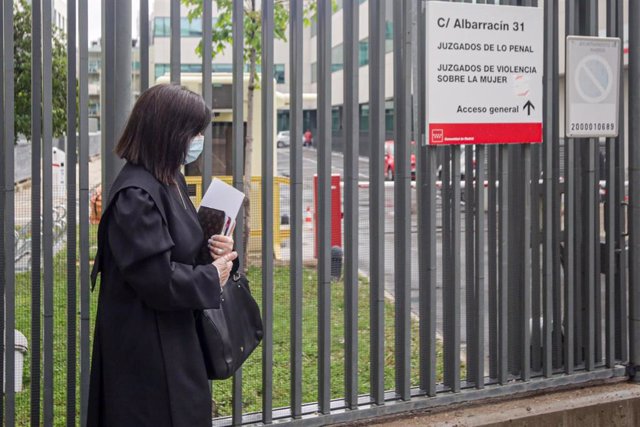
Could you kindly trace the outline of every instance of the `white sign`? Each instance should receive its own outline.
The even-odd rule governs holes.
[[[427,143],[435,144],[542,143],[542,84],[543,62],[543,12],[541,8],[441,2],[427,2],[427,107],[426,118],[428,126]]]
[[[567,137],[614,137],[618,135],[619,97],[621,50],[621,42],[619,38],[590,37],[568,36],[566,42],[566,72],[565,95],[566,115],[565,132]]]

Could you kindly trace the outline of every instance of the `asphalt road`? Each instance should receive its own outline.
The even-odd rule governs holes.
[[[385,190],[385,289],[391,297],[394,293],[394,245],[395,241],[394,226],[394,188],[393,183],[386,182]],[[370,270],[369,249],[370,240],[369,227],[369,189],[361,188],[359,192],[359,210],[360,214],[359,229],[359,243],[358,248],[359,268],[362,274],[368,275]],[[411,305],[412,313],[419,315],[418,248],[416,192],[412,189],[411,194],[411,251],[408,255],[411,260]],[[303,152],[303,175],[304,179],[303,194],[303,209],[310,207],[313,211],[313,176],[317,171],[317,154],[315,149],[306,148]],[[442,239],[441,230],[438,226],[436,231],[437,239],[437,297],[439,302],[437,306],[437,331],[442,335],[443,327],[442,282]],[[461,293],[461,342],[464,349],[466,340],[465,305],[465,272],[464,206],[462,207],[461,226]],[[277,157],[278,163],[278,175],[289,176],[289,148],[278,149]],[[332,173],[343,175],[344,165],[344,159],[342,153],[332,153]],[[313,258],[313,230],[307,232],[304,236],[304,258]],[[360,169],[359,174],[361,182],[367,182],[369,175],[369,158],[360,158]],[[283,200],[282,213],[288,215],[288,195],[286,191],[282,193]],[[441,217],[440,203],[436,205],[438,225]],[[484,300],[488,301],[488,293]]]

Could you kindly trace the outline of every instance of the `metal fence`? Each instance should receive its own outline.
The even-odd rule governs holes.
[[[290,182],[285,199],[274,188],[279,179],[273,163],[286,151],[274,149],[274,0],[262,0],[261,116],[262,130],[260,193],[261,255],[251,271],[266,330],[261,348],[230,383],[213,384],[213,399],[222,407],[222,394],[231,398],[213,421],[217,425],[284,422],[293,424],[322,425],[615,377],[635,377],[640,361],[640,105],[640,4],[626,1],[608,0],[602,9],[597,0],[566,0],[562,16],[558,0],[504,0],[502,4],[544,8],[544,144],[436,148],[425,144],[425,0],[393,0],[393,70],[387,68],[385,0],[341,1],[344,32],[344,134],[343,163],[336,165],[331,143],[332,33],[333,1],[319,0],[312,19],[317,20],[317,132],[313,174],[317,172],[317,265],[307,262],[315,231],[308,229],[306,205],[312,198],[312,175],[302,167],[309,152],[295,142],[303,130],[303,23],[308,1],[290,0],[288,27],[291,143],[284,168]],[[2,378],[6,385],[0,415],[4,425],[78,425],[86,420],[91,338],[96,298],[89,290],[89,270],[95,249],[95,226],[89,222],[90,170],[88,114],[88,0],[67,1],[67,123],[65,237],[61,235],[52,172],[52,63],[52,1],[32,1],[31,102],[32,139],[30,195],[14,185],[15,120],[13,0],[2,0],[2,136],[0,284],[0,330],[4,331]],[[598,13],[606,13],[606,34],[623,38],[624,22],[629,22],[629,114],[620,101],[621,136],[604,141],[604,157],[597,139],[560,141],[559,44],[566,34],[598,35]],[[131,3],[127,0],[102,1],[102,136],[101,181],[106,193],[121,164],[111,153],[131,106]],[[243,1],[233,1],[233,80],[232,183],[243,191],[244,145],[244,60]],[[336,280],[332,247],[332,175],[339,166],[343,191],[344,274]],[[393,71],[395,181],[384,183],[385,113],[385,73]],[[141,91],[149,86],[149,0],[140,0]],[[180,1],[171,0],[171,83],[180,83]],[[359,27],[364,13],[368,14],[369,88],[359,87]],[[212,43],[203,43],[203,97],[212,105]],[[274,240],[274,204],[288,203],[289,233]],[[369,90],[369,126],[363,138],[359,124],[359,95]],[[203,40],[212,39],[212,1],[204,1]],[[410,164],[411,140],[418,142],[416,182],[412,181]],[[24,366],[15,333],[19,328],[29,339]],[[28,229],[17,220],[24,205],[31,208]],[[211,162],[204,161],[201,189],[211,180]],[[274,261],[274,244],[286,246],[287,259]],[[212,129],[207,130],[204,159],[211,158]],[[234,238],[242,254],[242,214]],[[604,198],[596,173],[604,160]],[[15,267],[28,251],[31,257],[24,270]],[[371,153],[362,166],[359,153]],[[560,33],[559,20],[565,19],[565,34]],[[461,178],[461,156],[467,173]]]

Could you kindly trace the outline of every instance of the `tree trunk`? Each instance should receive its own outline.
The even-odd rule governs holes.
[[[244,240],[243,244],[244,250],[243,258],[246,271],[249,263],[249,244],[251,228],[250,219],[251,205],[250,201],[251,193],[251,188],[253,141],[253,132],[254,102],[256,75],[256,52],[253,48],[250,53],[250,68],[247,99],[247,124],[245,144],[244,173],[244,189],[247,196],[245,204],[244,217]]]

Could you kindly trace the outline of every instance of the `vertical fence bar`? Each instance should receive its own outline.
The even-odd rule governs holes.
[[[116,156],[110,155],[116,146],[115,139],[115,130],[111,127],[115,116],[114,105],[115,79],[116,75],[115,70],[115,15],[115,1],[102,0],[101,5],[102,16],[101,35],[102,52],[101,63],[101,94],[105,94],[100,99],[101,105],[100,109],[101,117],[101,144],[102,194],[103,200],[109,200],[108,192],[117,175]]]
[[[102,1],[102,42],[103,46],[101,84],[101,126],[102,148],[102,194],[103,200],[108,200],[108,191],[124,163],[124,161],[113,154],[119,135],[125,124],[130,111],[132,98],[131,77],[131,2],[123,0]]]
[[[370,281],[371,285],[370,304],[370,352],[371,362],[370,373],[371,395],[375,405],[384,404],[384,363],[385,359],[384,338],[384,231],[384,184],[383,179],[385,128],[385,33],[385,13],[384,3],[380,0],[371,0],[369,4],[370,78],[369,90],[370,100],[370,135],[371,153],[369,169],[370,185],[369,193],[370,201]],[[329,123],[325,111],[320,111],[322,119],[320,130]],[[319,80],[326,69],[319,69]]]
[[[498,344],[497,298],[498,282],[497,268],[498,252],[497,227],[497,146],[489,146],[487,149],[487,167],[488,187],[487,196],[488,200],[487,227],[487,250],[489,299],[488,303],[489,327],[489,374],[490,378],[497,378]]]
[[[600,229],[596,225],[596,211],[599,207],[596,196],[598,189],[598,183],[596,179],[596,160],[599,149],[598,138],[589,138],[587,152],[588,158],[586,174],[587,180],[587,206],[586,241],[587,247],[586,251],[587,257],[586,321],[586,332],[585,365],[587,370],[595,369],[596,349],[596,313],[595,300],[596,290],[600,290],[600,285],[596,286],[597,275],[596,266],[597,261],[596,254],[596,246],[600,243],[599,239]],[[597,23],[598,1],[591,0],[587,5],[587,15],[585,19],[586,32],[592,36],[597,36]],[[597,295],[600,301],[601,295]]]
[[[476,193],[475,198],[476,213],[475,258],[475,276],[473,285],[475,288],[475,305],[474,310],[475,318],[474,335],[475,363],[475,378],[473,378],[476,388],[480,389],[484,388],[485,352],[485,341],[484,336],[485,326],[485,291],[486,287],[485,276],[485,220],[485,214],[484,207],[485,199],[484,188],[485,174],[486,148],[482,145],[476,146],[476,166],[475,189]]]
[[[140,93],[144,92],[145,90],[149,88],[149,39],[150,32],[149,25],[149,0],[140,0],[140,20],[139,24],[140,32]],[[204,49],[203,51],[203,57],[204,55]]]
[[[5,391],[5,426],[12,427],[15,423],[15,338],[14,334],[15,324],[15,258],[14,240],[15,214],[14,173],[14,143],[15,139],[14,124],[15,111],[14,96],[14,56],[13,1],[5,0],[4,4],[2,33],[3,37],[3,80],[4,84],[3,107],[3,156],[5,161],[4,170],[3,206],[4,220],[4,273],[3,284],[0,288],[0,303],[4,306],[0,315],[3,319],[0,330],[4,332],[4,343],[2,347],[5,363],[4,373],[0,370],[0,381],[4,376]],[[2,420],[2,413],[0,413],[0,420]]]
[[[76,369],[77,347],[76,341],[77,283],[76,259],[77,255],[77,207],[76,198],[77,184],[76,177],[77,157],[76,120],[77,116],[76,95],[76,1],[68,1],[67,6],[67,133],[66,159],[67,209],[67,370],[66,379],[67,391],[66,420],[68,426],[76,426]]]
[[[406,401],[410,398],[410,271],[410,257],[406,256],[410,251],[411,240],[410,233],[411,224],[409,152],[410,99],[408,93],[411,69],[409,64],[410,52],[407,37],[408,28],[407,21],[408,4],[406,0],[394,2],[393,9],[394,35],[394,96],[396,164],[394,188],[395,255],[394,259],[395,279],[395,347],[396,379],[395,386],[396,394]]]
[[[616,194],[615,169],[615,147],[621,140],[617,138],[607,138],[606,153],[606,182],[605,223],[606,243],[604,268],[606,272],[605,293],[605,354],[606,366],[610,368],[615,365],[615,293],[616,261],[615,244],[616,238],[615,234]],[[607,0],[606,18],[607,22],[607,37],[614,37],[618,36],[617,19],[618,0]],[[622,99],[624,84],[620,84],[619,94]],[[619,53],[622,61],[622,52]],[[624,63],[620,63],[621,69]]]
[[[575,212],[575,173],[574,169],[575,159],[575,151],[574,140],[566,137],[564,148],[565,152],[564,189],[564,230],[565,234],[564,238],[565,244],[564,252],[565,284],[564,302],[565,306],[565,338],[564,342],[565,346],[564,362],[566,375],[574,372],[574,340],[575,332],[574,328],[575,322],[574,314],[575,306],[575,276],[574,263],[575,225],[573,219]],[[575,30],[575,2],[571,0],[566,3],[565,30],[566,34],[573,34]]]
[[[345,309],[344,313],[345,329],[345,396],[346,404],[349,409],[356,409],[358,401],[358,238],[359,230],[358,226],[359,204],[358,191],[359,169],[359,113],[358,109],[359,79],[359,2],[347,1],[344,5],[343,23],[344,27],[344,93],[345,137],[344,176],[344,188],[345,194],[344,207],[345,269]],[[300,133],[294,133],[295,137]]]
[[[451,206],[452,202],[451,197],[451,184],[452,176],[451,172],[452,162],[452,150],[450,146],[446,146],[441,148],[444,153],[443,158],[441,178],[442,186],[441,192],[442,208],[442,279],[443,341],[443,367],[444,385],[452,389],[455,381],[455,356],[452,354],[456,351],[453,344],[455,332],[452,329],[455,323],[454,318],[453,304],[452,269],[453,271],[452,260],[453,256],[452,243],[451,220]]]
[[[465,338],[466,342],[467,361],[467,380],[472,382],[476,375],[476,352],[474,336],[478,333],[475,330],[476,307],[475,302],[475,252],[474,254],[475,240],[474,221],[476,212],[474,198],[475,194],[474,187],[474,175],[473,158],[475,149],[472,145],[468,145],[464,148],[465,156],[465,185],[464,198],[465,204],[464,208],[465,234],[465,281],[466,334]]]
[[[233,36],[232,57],[232,82],[233,86],[232,101],[232,141],[233,184],[239,191],[244,191],[244,139],[244,74],[244,11],[242,2],[234,2],[232,12],[232,32]],[[232,421],[236,426],[242,423],[242,368],[233,375]],[[234,234],[236,250],[239,254],[244,254],[244,232],[245,228],[244,224],[245,216],[243,206],[238,214]],[[204,156],[205,165],[204,169],[206,178],[211,179],[211,170],[212,166],[211,150],[208,155]],[[211,66],[209,66],[204,81],[208,81],[207,86],[210,98],[204,98],[213,106],[211,79]],[[206,1],[207,6],[203,10],[204,20],[212,22],[212,5],[210,1]],[[208,37],[203,33],[206,49],[212,49],[211,26],[207,25]],[[244,271],[248,260],[240,259],[240,271]],[[203,49],[203,55],[207,57],[210,65],[212,56],[211,50],[206,54]],[[211,146],[211,142],[205,145]]]
[[[52,1],[42,1],[42,44],[43,80],[42,84],[43,144],[43,255],[43,345],[43,424],[50,427],[53,423],[53,317],[54,313],[53,300],[53,225],[52,154]]]
[[[13,231],[10,235],[5,233],[5,193],[4,193],[8,164],[10,157],[5,156],[5,151],[8,149],[5,143],[4,130],[5,117],[4,116],[4,63],[5,59],[4,36],[4,1],[0,6],[0,45],[2,52],[0,56],[0,77],[3,83],[0,84],[0,114],[2,114],[2,120],[0,120],[0,133],[3,137],[0,141],[0,153],[2,153],[2,157],[0,161],[2,165],[2,171],[0,171],[0,225],[2,232],[0,232],[0,280],[3,280],[0,284],[0,335],[2,339],[0,346],[1,353],[4,354],[5,349],[4,332],[4,314],[5,302],[4,285],[6,256],[5,251],[5,243],[13,245],[13,240],[9,239],[9,236],[13,236]],[[4,401],[0,399],[0,422],[4,421]],[[0,380],[4,385],[5,377],[5,369],[4,362],[0,368]]]
[[[180,11],[180,0],[170,0],[170,82],[173,84],[180,84],[181,80],[181,37],[180,26],[181,22]]]
[[[561,243],[562,239],[561,224],[560,157],[559,121],[558,113],[550,114],[552,132],[549,136],[551,140],[545,139],[551,146],[547,152],[553,158],[548,162],[547,173],[551,181],[550,186],[551,190],[550,211],[548,218],[551,222],[548,226],[551,230],[551,248],[547,248],[552,266],[548,267],[551,280],[543,294],[545,301],[543,305],[544,318],[553,319],[552,342],[550,346],[548,341],[544,341],[543,346],[550,347],[553,352],[551,356],[553,367],[560,367],[563,349],[562,342],[562,293],[561,270]],[[558,1],[552,1],[553,10],[545,11],[545,21],[549,29],[553,31],[551,50],[553,54],[552,58],[546,58],[553,61],[549,69],[553,76],[559,76],[559,24]],[[559,105],[559,79],[553,78],[551,82],[551,90],[550,94],[553,98],[553,106]],[[550,376],[552,371],[551,366],[545,372],[545,376]],[[549,293],[553,296],[547,296],[545,292]]]
[[[274,0],[262,0],[262,73],[261,77],[262,89],[261,97],[263,118],[262,131],[262,228],[263,232],[262,241],[262,273],[264,330],[262,375],[263,379],[263,421],[266,425],[272,422],[273,355],[273,260],[274,256],[273,237],[274,213],[272,208],[274,193],[274,152],[273,148],[274,114],[273,52],[274,46]]]
[[[453,378],[452,391],[456,392],[460,391],[461,320],[461,292],[460,288],[461,282],[461,204],[462,200],[461,195],[461,172],[460,159],[461,155],[459,146],[452,146],[452,165],[451,169],[452,191],[452,212],[451,223],[453,268],[451,280],[453,307],[451,306],[453,323],[452,327],[453,335],[452,360]]]
[[[628,361],[629,334],[627,288],[628,263],[627,256],[626,237],[624,233],[626,218],[626,212],[621,208],[625,198],[625,182],[626,178],[625,167],[625,99],[621,95],[619,107],[619,135],[615,150],[615,178],[616,182],[615,191],[616,210],[615,223],[616,253],[618,260],[615,279],[616,297],[615,307],[618,314],[616,318],[616,356],[619,360]],[[624,9],[622,0],[618,0],[616,18],[618,30],[618,37],[624,38]],[[620,81],[624,83],[625,75],[624,66],[620,66]],[[621,58],[622,64],[625,59]]]
[[[202,95],[207,105],[213,108],[212,81],[212,1],[203,1],[202,18],[203,31],[202,40]],[[205,129],[204,138],[204,146],[202,154],[202,187],[203,195],[208,188],[211,181],[212,173],[212,126],[211,124]]]
[[[637,373],[640,365],[640,144],[640,121],[630,119],[629,124],[629,226],[629,338],[630,364],[634,369],[634,381],[639,381],[640,377]],[[629,117],[634,118],[640,117],[640,91],[637,85],[640,80],[640,56],[637,51],[640,47],[640,27],[636,25],[629,25]],[[629,2],[629,23],[635,23],[640,22],[640,5],[636,2]]]
[[[618,266],[615,275],[615,312],[619,314],[615,319],[616,358],[623,361],[627,361],[628,351],[628,327],[627,316],[628,312],[627,299],[627,273],[626,238],[622,230],[626,213],[622,208],[625,196],[625,112],[625,98],[621,96],[619,102],[619,130],[618,141],[615,147],[614,158],[612,162],[615,166],[615,219],[614,223],[615,243],[615,248]],[[624,7],[622,0],[618,0],[615,18],[617,26],[617,36],[622,39],[624,35]],[[620,77],[621,82],[625,81],[624,59],[621,55]],[[621,83],[621,92],[624,86]]]
[[[585,198],[587,192],[584,186],[586,175],[585,167],[587,162],[585,155],[585,145],[588,149],[588,142],[583,138],[577,138],[573,140],[575,156],[573,176],[575,183],[574,187],[575,191],[574,196],[576,209],[571,219],[575,225],[574,240],[574,255],[572,267],[575,271],[574,302],[574,325],[575,329],[574,346],[574,356],[578,365],[584,364],[585,358],[584,348],[585,344],[585,296],[587,277],[585,259],[583,259],[586,255],[584,226],[587,215],[581,215],[586,211]],[[573,18],[574,26],[573,34],[583,34],[584,28],[584,2],[576,1]]]
[[[507,384],[508,379],[508,297],[509,275],[509,238],[508,233],[509,211],[509,205],[508,201],[509,195],[509,154],[507,146],[498,146],[500,168],[499,193],[499,253],[498,282],[498,364],[498,380],[501,385]]]
[[[437,285],[436,230],[436,191],[435,182],[436,162],[435,149],[426,145],[426,44],[421,42],[426,39],[426,11],[424,2],[418,0],[417,42],[418,62],[417,66],[418,120],[417,126],[419,130],[417,180],[418,209],[419,225],[418,234],[420,298],[419,306],[420,320],[420,388],[425,391],[428,396],[436,396],[436,306],[437,298],[436,289]]]
[[[542,207],[541,203],[543,194],[540,182],[542,166],[541,162],[542,148],[541,144],[537,144],[531,147],[532,169],[531,190],[532,194],[531,205],[531,226],[530,230],[531,236],[531,266],[532,264],[531,277],[532,309],[531,334],[531,370],[535,372],[541,371],[542,362],[541,359],[542,352],[541,341],[541,309],[542,295],[541,278],[542,274],[541,255],[542,238],[541,227],[542,215],[541,213]]]
[[[507,299],[507,319],[508,365],[508,372],[513,375],[519,375],[521,370],[520,364],[522,357],[521,315],[523,311],[523,284],[522,265],[524,250],[521,237],[524,233],[521,220],[511,220],[506,223],[506,233],[508,240],[509,249],[503,253],[507,260],[508,266],[506,287]],[[507,198],[502,200],[503,205],[507,203],[511,218],[523,218],[523,180],[515,178],[520,176],[523,169],[523,145],[510,145],[504,146],[508,154],[509,176],[514,178],[509,182],[509,190],[506,194]],[[520,6],[525,2],[521,0],[503,0],[501,4]]]
[[[290,297],[291,301],[291,312],[290,316],[291,334],[290,365],[291,363],[290,405],[293,418],[300,418],[302,414],[302,321],[303,299],[303,226],[302,222],[303,208],[303,186],[302,149],[299,144],[293,142],[290,146],[290,165],[291,187],[290,191],[291,233]],[[290,111],[291,134],[294,142],[297,135],[303,134],[303,101],[302,97],[303,85],[303,0],[291,0],[290,5],[289,28],[290,50],[289,54],[290,64],[290,92],[291,96]]]
[[[331,112],[331,32],[332,4],[328,1],[318,2],[318,34],[317,38],[318,72],[318,135],[319,139],[318,156],[318,301],[318,389],[319,409],[320,413],[327,415],[330,411],[330,343],[331,279],[330,275],[331,223]]]
[[[543,225],[544,229],[543,248],[542,312],[542,334],[541,338],[542,364],[544,375],[548,377],[552,375],[552,330],[554,326],[551,321],[553,314],[553,289],[560,289],[559,284],[555,285],[553,267],[556,241],[554,237],[553,224],[557,221],[554,200],[554,184],[557,180],[557,176],[553,167],[554,154],[553,149],[557,144],[556,136],[557,122],[556,106],[558,93],[556,85],[557,75],[557,51],[555,47],[558,43],[557,29],[558,15],[558,4],[556,0],[551,0],[544,3],[544,101],[543,109],[544,131],[544,174],[544,214]],[[534,324],[537,329],[539,322]],[[554,324],[557,320],[553,316]],[[535,351],[539,350],[534,346]]]
[[[524,152],[524,193],[523,242],[522,244],[524,252],[523,265],[523,310],[521,318],[522,347],[521,360],[521,376],[524,381],[529,381],[531,376],[531,332],[532,290],[532,259],[531,236],[531,219],[532,191],[533,180],[531,156],[532,147],[529,143],[523,146]]]
[[[42,177],[41,168],[42,146],[41,130],[42,74],[42,50],[41,1],[32,1],[31,20],[32,29],[31,52],[31,146],[32,151],[31,172],[31,282],[31,340],[30,407],[30,417],[31,425],[35,427],[40,425],[41,361],[41,261],[41,217]]]
[[[244,97],[243,93],[244,87],[244,11],[242,2],[234,2],[232,13],[232,30],[234,43],[232,49],[232,78],[233,83],[232,100],[233,118],[232,129],[233,151],[233,181],[234,187],[241,191],[244,190],[243,172],[244,166],[244,143],[245,139],[244,132],[244,114],[243,107]],[[244,226],[240,223],[244,221],[243,212],[239,212],[234,233],[234,240],[236,247],[237,253],[244,253],[243,247],[244,243],[242,236],[244,232]],[[240,265],[244,264],[247,260],[239,259]],[[244,210],[243,206],[240,210]]]
[[[2,120],[0,120],[0,135],[2,135],[2,140],[0,140],[0,153],[2,153],[2,158],[0,158],[0,164],[2,164],[2,171],[0,171],[0,228],[3,232],[0,232],[0,280],[3,280],[0,284],[0,335],[2,339],[0,346],[1,353],[4,354],[5,349],[4,334],[4,301],[4,269],[6,261],[5,255],[5,242],[10,241],[8,237],[14,234],[6,234],[4,227],[5,222],[4,195],[6,173],[4,171],[8,170],[7,162],[10,160],[4,155],[7,148],[4,142],[4,125],[5,121],[4,114],[4,55],[5,51],[4,46],[4,2],[0,4],[0,45],[2,53],[0,56],[0,77],[3,83],[0,83],[0,114],[2,114]],[[4,401],[0,399],[0,422],[4,421]],[[0,368],[0,381],[4,384],[5,375],[4,362]]]
[[[89,239],[89,192],[90,188],[89,172],[88,84],[88,0],[78,0],[79,76],[79,189],[79,230],[80,246],[79,269],[80,293],[80,424],[86,425],[87,416],[90,370],[90,300]]]

